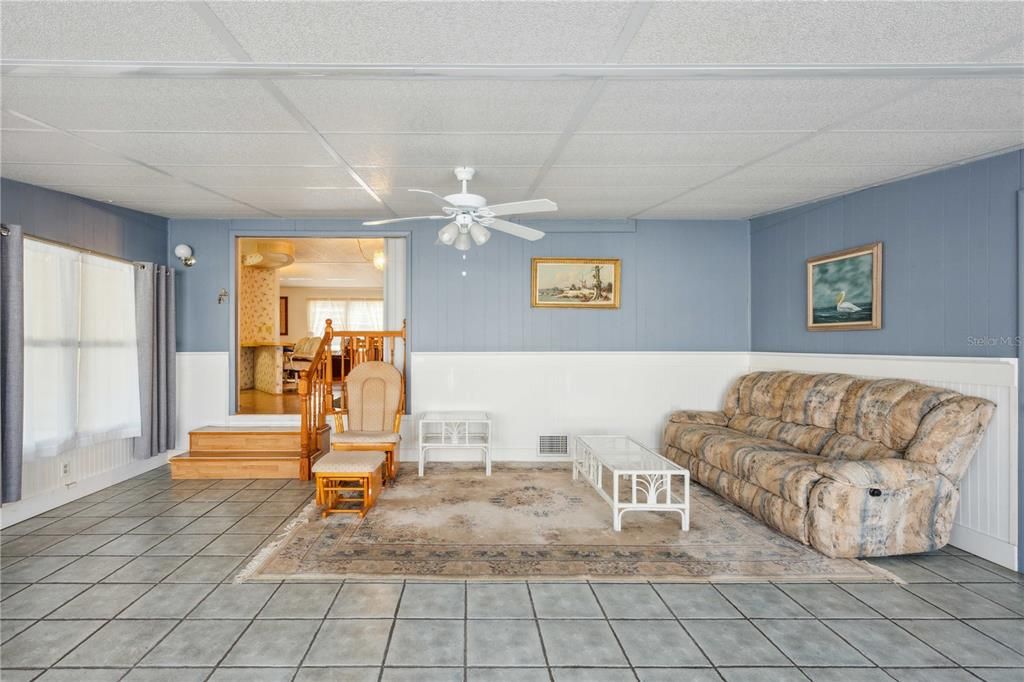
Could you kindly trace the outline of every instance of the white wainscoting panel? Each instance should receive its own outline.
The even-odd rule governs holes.
[[[415,419],[422,412],[440,410],[481,410],[490,413],[493,425],[492,450],[494,460],[535,460],[539,435],[624,433],[653,448],[660,449],[662,428],[669,413],[677,409],[720,409],[729,383],[747,370],[747,353],[685,352],[514,352],[468,353],[411,353],[411,411],[403,430],[402,459],[416,459]],[[471,454],[439,450],[430,459],[467,459]]]
[[[769,370],[784,369],[807,372],[840,372],[869,377],[890,377],[905,378],[991,400],[997,405],[996,413],[961,485],[960,507],[953,528],[950,544],[1017,571],[1018,515],[1018,401],[1017,360],[1009,358],[964,358],[819,354],[751,353],[750,370]]]
[[[229,352],[178,352],[176,356],[177,392],[177,444],[179,449],[188,450],[188,431],[207,425],[224,425],[228,423],[230,382]]]

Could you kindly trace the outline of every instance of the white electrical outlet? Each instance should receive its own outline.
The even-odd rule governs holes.
[[[71,472],[70,462],[63,462],[61,465],[61,476],[66,477],[70,476]]]

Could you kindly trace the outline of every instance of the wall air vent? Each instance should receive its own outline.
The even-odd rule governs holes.
[[[539,457],[567,457],[569,454],[569,437],[566,433],[562,435],[540,435],[538,438],[538,446],[537,453]]]

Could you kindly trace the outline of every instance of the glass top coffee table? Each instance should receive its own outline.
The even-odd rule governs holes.
[[[628,511],[671,511],[680,513],[682,530],[689,531],[689,488],[690,476],[687,470],[626,436],[614,435],[583,435],[576,438],[572,461],[573,479],[577,481],[581,474],[612,507],[614,531],[621,531],[621,516]],[[624,479],[625,489],[620,484],[620,479]]]

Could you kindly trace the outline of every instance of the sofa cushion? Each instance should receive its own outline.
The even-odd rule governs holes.
[[[841,433],[855,435],[863,440],[874,441],[894,450],[904,451],[914,437],[923,418],[932,410],[942,403],[958,396],[957,392],[897,379],[882,379],[878,380],[857,380],[849,387],[837,418],[836,430]]]
[[[755,372],[740,378],[738,389],[738,401],[736,414],[748,414],[765,417],[780,418],[784,404],[792,384],[801,377],[807,375],[791,372]]]
[[[700,459],[736,477],[749,482],[801,508],[806,508],[811,487],[822,477],[815,468],[821,459],[775,440],[753,436],[734,431],[730,433],[709,434],[701,441],[697,454]]]
[[[966,396],[959,396],[945,402],[928,413],[922,421],[916,435],[906,450],[905,456],[907,460],[932,464],[953,483],[958,483],[965,473],[995,411],[995,404],[985,399]]]
[[[830,429],[826,429],[815,426],[788,423],[777,419],[748,415],[738,414],[729,421],[729,427],[749,435],[778,440],[809,454],[817,455],[835,432]]]
[[[805,425],[811,425],[835,431],[837,416],[844,396],[848,388],[855,380],[853,376],[841,374],[803,374],[793,381],[783,407],[781,418],[787,422]]]
[[[728,419],[723,412],[716,411],[682,410],[673,412],[668,419],[672,422],[679,423],[708,424],[713,425],[724,426],[728,425]]]
[[[820,462],[817,466],[818,473],[837,482],[856,487],[892,490],[906,487],[922,481],[933,480],[939,476],[935,467],[929,464],[911,462],[901,459],[884,459],[879,460],[844,461],[830,460]]]
[[[853,435],[835,433],[827,442],[821,450],[820,455],[825,458],[837,460],[872,460],[894,458],[901,458],[903,454],[872,441],[865,441]]]
[[[737,433],[724,426],[720,426],[682,422],[669,422],[666,427],[664,435],[664,444],[673,446],[691,455],[698,455],[701,443],[707,437],[714,434],[722,434]]]

